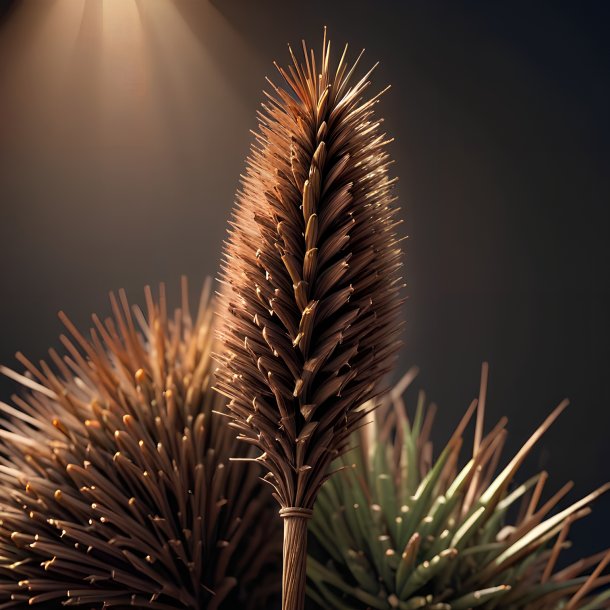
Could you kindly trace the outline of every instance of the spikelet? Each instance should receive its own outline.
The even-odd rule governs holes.
[[[281,546],[270,492],[243,464],[229,464],[230,455],[248,455],[226,424],[226,418],[211,412],[224,409],[224,400],[211,389],[212,312],[206,287],[195,320],[191,319],[186,281],[182,284],[182,307],[168,317],[164,286],[157,301],[146,289],[147,313],[130,306],[123,291],[111,299],[113,317],[103,321],[93,316],[95,327],[87,339],[62,315],[72,339],[61,336],[67,355],[62,359],[51,349],[53,368],[42,361],[39,368],[19,354],[28,376],[2,370],[26,387],[11,405],[0,403],[3,418],[0,433],[0,608],[26,607],[59,608],[61,604],[100,608],[212,609],[240,607],[259,610],[276,587]]]
[[[259,116],[259,126],[238,197],[224,253],[220,312],[224,319],[221,336],[225,349],[220,358],[218,389],[230,398],[229,409],[241,438],[261,450],[258,460],[268,471],[265,480],[271,484],[285,518],[308,518],[331,461],[346,449],[349,437],[364,415],[354,409],[379,392],[380,379],[390,370],[398,344],[401,254],[396,233],[397,219],[385,137],[372,110],[379,96],[367,97],[370,72],[357,79],[354,75],[356,66],[348,67],[345,51],[335,66],[330,63],[330,47],[325,34],[320,62],[304,44],[302,62],[290,51],[293,63],[287,70],[277,66],[285,85],[270,84],[272,91]],[[285,550],[297,561],[306,530],[302,525],[299,539],[285,541]],[[284,590],[296,584],[284,571]],[[292,598],[290,610],[299,610],[301,604]]]
[[[429,436],[435,409],[425,409],[422,393],[412,422],[407,418],[402,393],[414,375],[408,374],[375,414],[373,425],[363,429],[354,442],[360,446],[342,457],[341,463],[346,469],[323,486],[310,527],[317,543],[308,561],[308,594],[323,610],[411,610],[417,608],[433,610],[465,610],[476,607],[482,610],[599,610],[610,607],[609,551],[558,569],[558,555],[568,544],[570,525],[590,512],[589,504],[607,489],[607,485],[562,510],[555,509],[571,487],[570,483],[546,499],[541,499],[548,476],[545,471],[522,483],[514,483],[524,458],[568,403],[562,403],[544,422],[503,470],[497,471],[506,434],[506,419],[502,419],[486,436],[483,432],[487,369],[484,364],[472,456],[462,468],[459,459],[465,429],[478,404],[474,400],[443,452],[434,460]]]

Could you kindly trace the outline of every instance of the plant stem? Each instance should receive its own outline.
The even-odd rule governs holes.
[[[305,509],[283,509],[280,513],[284,520],[283,567],[282,598],[282,610],[303,610],[305,602],[307,553],[307,540],[308,522],[312,512]]]

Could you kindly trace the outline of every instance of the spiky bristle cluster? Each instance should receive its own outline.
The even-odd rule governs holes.
[[[0,403],[3,418],[0,431],[0,608],[36,607],[57,608],[62,604],[101,608],[209,609],[242,607],[254,609],[262,608],[267,595],[277,589],[277,561],[282,546],[271,510],[274,503],[266,488],[242,464],[229,464],[230,455],[247,455],[222,417],[211,412],[224,409],[224,402],[211,388],[212,312],[205,288],[196,318],[191,320],[185,281],[181,308],[168,318],[164,286],[158,301],[146,290],[146,313],[128,303],[124,293],[111,297],[113,317],[103,321],[93,316],[95,327],[87,339],[63,316],[72,339],[61,336],[68,355],[61,357],[53,350],[49,352],[54,368],[42,362],[38,368],[22,356],[17,356],[28,372],[25,377],[3,368],[27,388],[14,399],[14,406]]]
[[[217,387],[230,398],[229,409],[242,439],[260,448],[259,460],[269,471],[266,476],[281,506],[311,508],[332,460],[346,448],[349,436],[363,415],[354,409],[377,393],[380,380],[391,367],[398,342],[400,298],[400,250],[396,233],[397,220],[385,137],[372,110],[379,96],[366,97],[369,73],[355,80],[355,64],[348,69],[344,52],[336,65],[331,67],[330,46],[325,37],[319,65],[313,52],[304,45],[302,62],[291,53],[293,63],[287,70],[277,67],[286,84],[274,85],[260,114],[256,142],[251,151],[224,252],[221,310],[224,321],[221,334],[224,345]]]
[[[511,610],[598,610],[610,607],[610,590],[604,588],[610,581],[607,567],[610,557],[608,551],[561,569],[556,568],[559,553],[567,544],[567,534],[573,522],[589,513],[589,504],[609,486],[603,487],[561,511],[553,510],[572,486],[568,484],[545,501],[541,500],[548,473],[543,472],[509,490],[526,455],[566,404],[559,406],[499,473],[497,469],[506,435],[504,418],[486,436],[482,433],[487,371],[484,367],[472,456],[463,467],[458,466],[464,431],[478,404],[474,401],[439,457],[433,460],[429,436],[435,409],[425,410],[422,394],[413,421],[408,420],[401,395],[411,376],[407,376],[375,414],[374,423],[364,428],[354,441],[360,445],[341,460],[345,470],[326,483],[320,492],[310,529],[317,541],[317,552],[308,558],[309,596],[325,610],[417,610],[466,610],[471,608]]]

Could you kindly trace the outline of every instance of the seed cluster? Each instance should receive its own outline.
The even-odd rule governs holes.
[[[379,96],[367,97],[369,72],[357,80],[354,75],[357,62],[349,69],[345,50],[334,68],[330,60],[330,45],[325,38],[319,66],[313,53],[303,44],[303,61],[299,61],[290,50],[293,62],[286,70],[277,66],[285,85],[273,85],[262,111],[224,252],[220,309],[223,320],[220,336],[223,342],[217,387],[230,398],[229,410],[242,440],[260,448],[259,460],[269,472],[265,477],[281,506],[311,509],[332,460],[346,449],[349,437],[364,415],[355,409],[378,392],[380,380],[391,367],[398,346],[401,253],[396,232],[398,221],[385,137],[373,110]]]

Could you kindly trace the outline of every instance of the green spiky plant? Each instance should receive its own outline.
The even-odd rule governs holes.
[[[307,564],[309,598],[326,610],[390,609],[466,610],[471,608],[513,610],[596,610],[610,607],[610,576],[606,569],[610,559],[608,550],[558,570],[557,561],[562,549],[569,545],[567,537],[571,524],[590,513],[589,504],[608,489],[608,484],[562,510],[555,509],[573,485],[569,483],[545,501],[541,499],[548,476],[544,471],[522,483],[516,483],[520,466],[532,448],[567,405],[566,400],[557,407],[502,470],[497,470],[507,432],[505,417],[487,435],[483,435],[487,369],[484,364],[479,399],[473,401],[442,453],[434,460],[429,436],[435,412],[434,406],[426,409],[422,393],[412,421],[407,416],[402,394],[413,377],[412,371],[398,384],[376,411],[371,424],[354,433],[355,448],[339,460],[344,472],[324,483],[309,530],[318,542]],[[476,421],[472,454],[462,466],[460,456],[466,427],[476,412]]]

